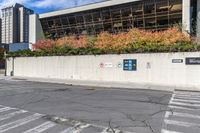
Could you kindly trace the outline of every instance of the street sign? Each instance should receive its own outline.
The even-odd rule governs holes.
[[[124,59],[123,62],[123,70],[126,71],[136,71],[137,69],[137,60],[135,59]]]
[[[186,65],[200,65],[200,57],[188,57],[190,58],[186,58]]]
[[[172,59],[172,63],[183,63],[183,59]]]

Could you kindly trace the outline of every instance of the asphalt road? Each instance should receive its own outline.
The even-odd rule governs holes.
[[[147,90],[127,89],[111,89],[92,87],[70,86],[62,84],[57,84],[33,82],[28,82],[20,79],[8,80],[0,79],[0,133],[6,132],[7,133],[66,133],[134,133],[200,133],[200,93],[196,92],[191,92],[177,91],[173,94],[170,92]]]

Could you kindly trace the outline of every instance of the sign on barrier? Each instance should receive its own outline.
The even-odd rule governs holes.
[[[136,71],[137,69],[137,60],[135,59],[124,59],[123,62],[123,70],[126,71]]]
[[[189,57],[191,58],[186,58],[186,65],[200,65],[200,57]]]

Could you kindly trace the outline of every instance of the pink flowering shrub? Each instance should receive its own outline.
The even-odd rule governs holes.
[[[56,46],[56,45],[55,41],[49,39],[47,40],[41,40],[37,41],[34,45],[33,43],[33,50],[37,51],[38,50],[52,49],[52,48]]]

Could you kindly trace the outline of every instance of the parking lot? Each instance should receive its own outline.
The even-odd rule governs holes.
[[[183,133],[195,133],[199,132],[200,112],[199,114],[200,104],[200,99],[199,92],[195,92],[175,91],[174,93],[165,91],[144,90],[135,88],[130,89],[112,88],[85,87],[81,86],[73,86],[62,84],[45,83],[33,82],[29,82],[23,79],[14,79],[10,80],[0,79],[0,133],[4,132],[13,133],[23,133],[21,132],[30,133],[36,132],[55,133],[115,133],[119,132],[130,133]]]

